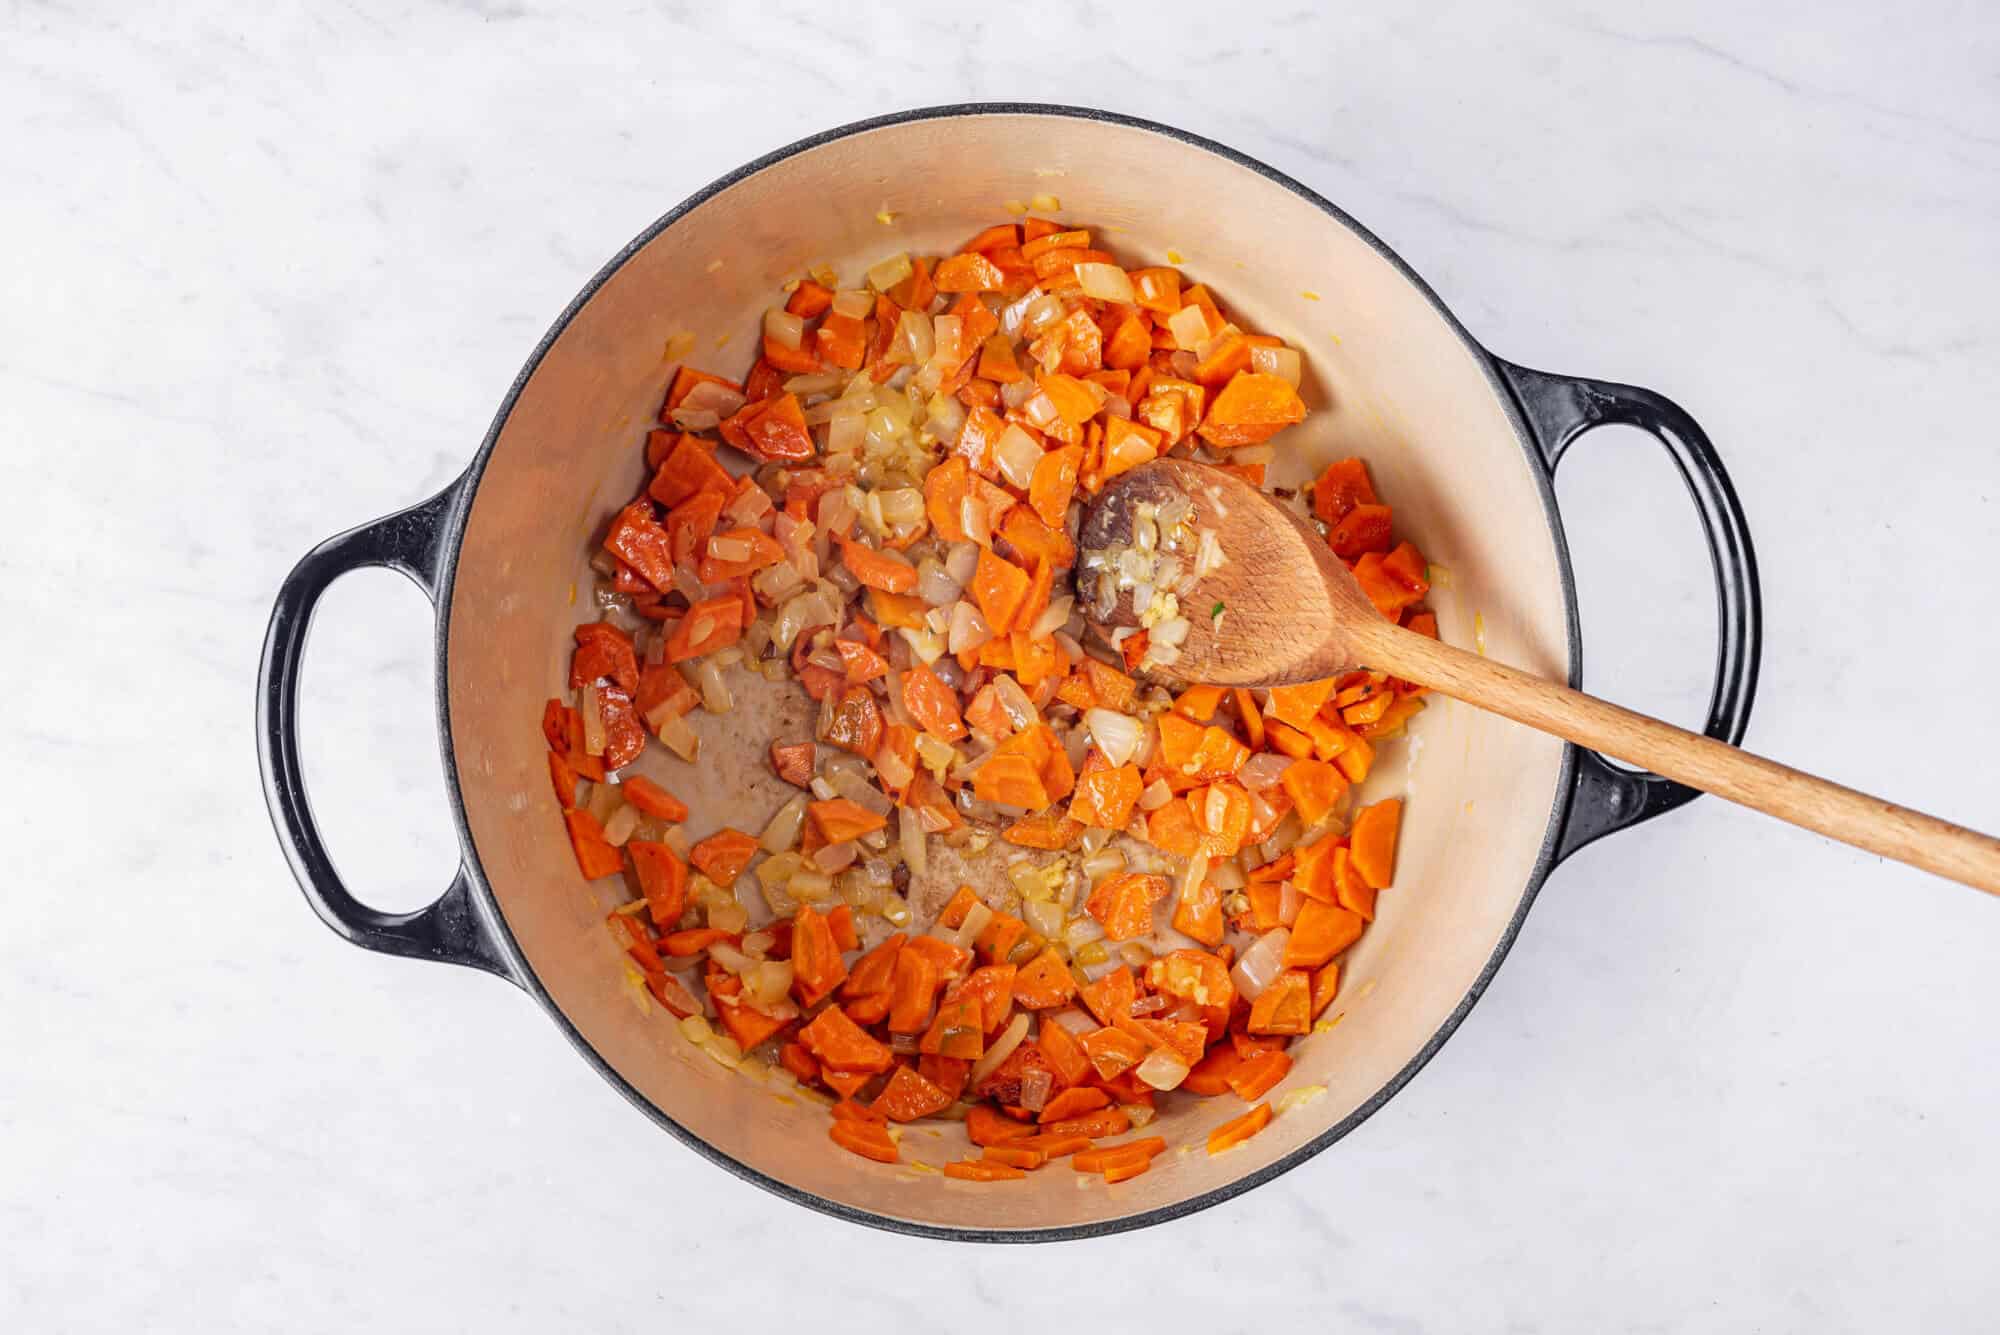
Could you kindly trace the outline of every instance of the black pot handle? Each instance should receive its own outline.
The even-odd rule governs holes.
[[[1679,406],[1652,390],[1612,382],[1553,375],[1493,359],[1514,392],[1551,476],[1570,445],[1592,428],[1613,423],[1636,426],[1650,433],[1665,447],[1694,498],[1709,549],[1717,590],[1719,625],[1716,671],[1705,734],[1738,745],[1747,727],[1759,670],[1762,628],[1761,596],[1752,543],[1741,504],[1714,447],[1698,424]],[[1699,795],[1700,791],[1654,774],[1628,770],[1610,763],[1596,753],[1578,748],[1570,801],[1554,855],[1558,863],[1588,843],[1682,805]]]
[[[257,735],[266,798],[275,828],[297,881],[315,912],[338,934],[357,945],[394,955],[444,961],[482,969],[519,982],[473,903],[469,874],[463,863],[444,893],[427,907],[408,913],[385,913],[355,900],[336,872],[305,793],[298,743],[298,681],[305,643],[314,609],[324,591],[339,576],[363,567],[389,567],[409,577],[436,604],[445,542],[464,482],[463,477],[429,500],[328,539],[303,557],[278,590],[259,669]]]

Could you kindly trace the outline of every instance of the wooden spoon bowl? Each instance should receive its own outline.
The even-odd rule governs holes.
[[[1883,801],[1401,628],[1382,616],[1312,522],[1229,472],[1171,457],[1142,465],[1111,480],[1087,510],[1079,533],[1078,604],[1106,632],[1144,628],[1156,634],[1184,619],[1186,634],[1148,673],[1173,682],[1265,688],[1321,679],[1360,666],[1378,670],[1841,841],[2000,895],[2000,840]],[[1180,572],[1167,605],[1158,587],[1159,515],[1173,513],[1183,541],[1170,555],[1178,563],[1208,535],[1222,555]]]

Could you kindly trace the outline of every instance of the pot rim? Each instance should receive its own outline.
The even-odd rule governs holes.
[[[1052,1242],[1108,1236],[1182,1218],[1240,1196],[1320,1154],[1378,1111],[1436,1055],[1484,993],[1511,948],[1558,855],[1561,834],[1576,793],[1577,747],[1564,746],[1544,839],[1515,911],[1464,997],[1405,1065],[1351,1113],[1287,1156],[1198,1195],[1144,1212],[1093,1223],[1028,1229],[983,1229],[936,1225],[857,1208],[788,1184],[723,1151],[676,1121],[623,1078],[570,1021],[535,974],[492,894],[470,830],[453,747],[449,692],[449,634],[457,567],[471,505],[496,444],[524,387],[576,315],[633,256],[671,226],[721,192],[790,157],[869,131],[913,122],[993,115],[1027,115],[1105,123],[1146,131],[1224,159],[1291,191],[1361,239],[1408,281],[1473,353],[1524,454],[1553,539],[1562,591],[1570,686],[1580,684],[1581,636],[1574,575],[1553,489],[1552,471],[1494,356],[1472,336],[1436,293],[1395,251],[1329,200],[1290,176],[1225,144],[1179,128],[1117,112],[1058,103],[970,102],[909,109],[852,122],[791,142],[708,183],[649,225],[592,276],[546,331],[510,387],[474,459],[450,489],[453,495],[439,552],[434,652],[439,743],[449,801],[473,898],[505,959],[509,976],[534,998],[588,1063],[627,1100],[704,1159],[782,1199],[842,1220],[909,1236],[964,1242]]]

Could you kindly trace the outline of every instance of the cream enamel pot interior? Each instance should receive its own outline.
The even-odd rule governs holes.
[[[1252,327],[1280,334],[1305,351],[1308,422],[1283,436],[1278,483],[1295,483],[1344,455],[1363,455],[1402,527],[1451,579],[1432,594],[1445,638],[1471,644],[1477,614],[1490,656],[1574,684],[1580,659],[1573,585],[1549,479],[1562,450],[1592,425],[1626,421],[1652,431],[1681,466],[1708,532],[1721,606],[1721,649],[1708,732],[1737,742],[1747,721],[1758,659],[1758,597],[1748,532],[1709,442],[1686,414],[1647,390],[1526,371],[1488,355],[1395,255],[1322,198],[1240,154],[1178,131],[1087,110],[990,104],[913,112],[846,127],[786,148],[706,188],[651,227],[591,282],[532,356],[466,474],[436,498],[327,541],[302,560],[277,597],[259,682],[259,751],[277,831],[311,904],[335,931],[372,950],[473,965],[511,980],[536,999],[614,1086],[687,1145],[786,1198],[874,1226],[961,1239],[1044,1240],[1140,1226],[1226,1199],[1322,1150],[1385,1102],[1450,1035],[1497,967],[1549,869],[1584,842],[1687,801],[1694,793],[1462,706],[1439,700],[1371,790],[1408,796],[1396,887],[1382,896],[1379,921],[1347,957],[1336,1029],[1306,1038],[1285,1088],[1323,1084],[1325,1092],[1224,1157],[1170,1153],[1133,1182],[1079,1191],[1067,1169],[996,1187],[865,1162],[828,1141],[826,1112],[720,1066],[685,1041],[665,1012],[640,1005],[602,920],[609,893],[580,880],[547,779],[539,720],[543,701],[563,687],[571,625],[588,614],[586,558],[592,537],[641,482],[641,441],[673,368],[662,349],[677,331],[699,335],[694,365],[739,374],[774,290],[815,263],[831,263],[847,278],[888,253],[948,253],[1014,201],[1047,192],[1132,262],[1165,262],[1170,250]],[[463,850],[462,869],[440,900],[413,914],[382,914],[354,901],[337,878],[302,789],[296,726],[297,674],[312,606],[332,578],[366,564],[409,574],[436,603],[437,699],[445,764]],[[704,747],[693,772],[652,746],[644,764],[690,803],[695,838],[727,823],[758,830],[787,790],[768,772],[762,747],[776,716],[803,736],[805,697],[786,685],[725,716],[696,715]],[[1180,1101],[1151,1128],[1176,1145],[1197,1142],[1242,1105],[1227,1098]],[[963,1153],[961,1131],[913,1129],[904,1156],[938,1164]]]

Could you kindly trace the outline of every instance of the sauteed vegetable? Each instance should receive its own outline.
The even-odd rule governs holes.
[[[1132,549],[1078,555],[1080,505],[1110,478],[1160,454],[1199,454],[1261,486],[1288,428],[1306,417],[1299,352],[1233,321],[1210,290],[1169,267],[1126,268],[1091,231],[1031,218],[989,227],[948,258],[888,257],[850,288],[824,270],[796,281],[763,319],[760,354],[741,382],[681,365],[644,445],[650,480],[601,535],[599,618],[574,627],[567,693],[544,708],[549,774],[582,873],[617,893],[606,922],[652,996],[719,1060],[768,1063],[831,1102],[830,1139],[861,1157],[896,1162],[901,1123],[959,1118],[982,1157],[944,1167],[955,1178],[1012,1181],[1058,1157],[1113,1182],[1142,1173],[1166,1144],[1157,1137],[1098,1145],[1150,1121],[1161,1099],[1232,1097],[1250,1108],[1208,1138],[1218,1154],[1265,1126],[1294,1041],[1312,1032],[1338,993],[1342,954],[1364,934],[1393,878],[1402,803],[1391,797],[1354,811],[1350,793],[1424,704],[1422,689],[1370,671],[1267,692],[1151,685],[1149,670],[1172,665],[1194,617],[1227,618],[1228,608],[1182,605],[1192,581],[1230,558],[1185,512],[1146,515]],[[688,807],[661,783],[624,771],[655,741],[685,763],[698,755],[692,711],[727,712],[746,690],[802,691],[818,705],[812,730],[767,739],[770,771],[799,791],[751,829],[688,829]],[[1384,615],[1434,636],[1426,560],[1395,532],[1361,460],[1335,462],[1302,497]],[[929,883],[943,849],[1007,872],[996,889],[960,885],[929,921],[917,921],[907,890]],[[1130,592],[1143,627],[1100,640],[1070,591],[1078,559],[1103,571],[1096,596]]]

